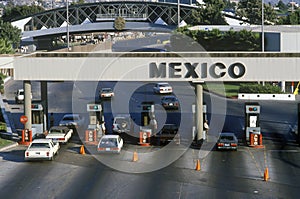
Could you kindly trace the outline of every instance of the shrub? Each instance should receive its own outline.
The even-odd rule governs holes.
[[[272,84],[266,84],[264,85],[252,83],[253,84],[241,84],[241,85],[239,89],[239,93],[283,93],[280,88],[281,87],[270,85]]]

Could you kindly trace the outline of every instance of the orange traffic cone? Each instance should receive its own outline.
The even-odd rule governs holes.
[[[131,161],[135,162],[138,161],[138,155],[136,151],[134,151],[133,156],[133,160]]]
[[[80,150],[80,154],[84,155],[85,153],[84,145],[81,145]]]
[[[200,171],[201,169],[200,162],[199,158],[197,161],[195,170]]]
[[[269,175],[268,168],[266,168],[264,172],[264,181],[268,181],[269,177]]]

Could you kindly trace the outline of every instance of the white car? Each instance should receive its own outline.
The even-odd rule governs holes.
[[[84,123],[84,118],[82,117],[78,114],[68,114],[64,115],[62,119],[59,123],[59,126],[66,126],[75,127],[73,126],[77,127],[82,126]]]
[[[173,91],[172,87],[168,84],[170,83],[156,83],[154,87],[153,86],[153,91],[154,93],[163,94],[171,94]]]
[[[25,94],[24,89],[18,89],[17,93],[16,91],[15,94],[15,101],[17,104],[22,103],[24,102]],[[32,92],[31,94],[31,100],[32,98]]]
[[[120,153],[121,150],[123,146],[123,139],[118,135],[104,135],[100,140],[97,147],[97,151],[103,153]]]
[[[25,160],[53,160],[55,155],[57,154],[60,147],[59,143],[58,142],[54,143],[51,139],[37,139],[33,140],[31,144],[30,144],[25,152]]]
[[[49,132],[45,138],[52,139],[54,143],[55,142],[64,143],[64,144],[68,142],[71,137],[73,133],[73,129],[70,129],[66,126],[54,126],[50,128]]]
[[[114,93],[112,89],[110,88],[102,88],[100,92],[100,98],[112,98],[114,95]]]

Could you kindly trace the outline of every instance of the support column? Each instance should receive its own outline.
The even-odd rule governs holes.
[[[23,83],[24,89],[24,115],[27,116],[28,120],[25,124],[25,129],[28,129],[30,132],[32,129],[32,122],[31,105],[31,92],[32,94],[31,87],[31,82],[27,80],[26,79]]]
[[[196,119],[197,137],[197,142],[203,139],[203,88],[201,84],[196,84]]]
[[[47,81],[41,81],[41,101],[43,108],[44,114],[43,119],[45,120],[44,122],[45,126],[44,124],[44,129],[43,129],[44,131],[48,130],[47,127],[49,126],[48,113],[48,96]]]
[[[281,81],[281,91],[284,92],[285,92],[285,81]]]

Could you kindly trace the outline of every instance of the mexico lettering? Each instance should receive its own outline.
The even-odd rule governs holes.
[[[246,72],[246,68],[243,64],[238,62],[231,64],[228,66],[220,62],[214,63],[209,66],[208,67],[208,63],[193,63],[185,62],[187,63],[175,62],[169,62],[171,63],[163,62],[160,63],[152,62],[149,65],[149,78],[175,78],[198,79],[205,79],[210,77],[214,79],[218,79],[226,76],[227,75],[233,79],[238,79],[244,76]]]

